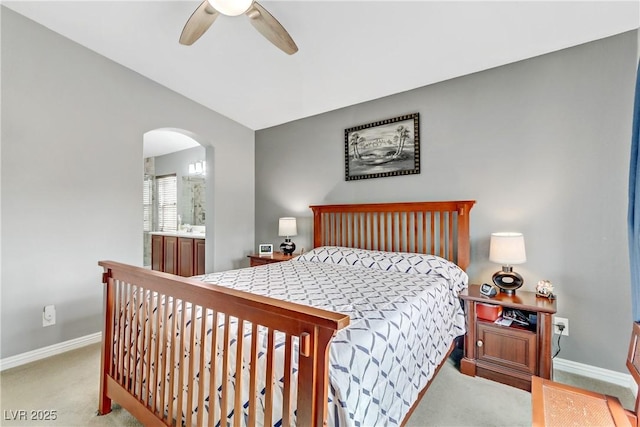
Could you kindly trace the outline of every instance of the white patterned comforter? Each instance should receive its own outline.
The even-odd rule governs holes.
[[[467,285],[467,275],[457,266],[441,258],[429,255],[382,252],[322,246],[290,261],[199,276],[204,281],[253,293],[343,313],[350,316],[350,326],[338,332],[331,345],[330,354],[329,426],[358,426],[399,425],[443,360],[454,338],[465,333],[465,322],[458,295]]]

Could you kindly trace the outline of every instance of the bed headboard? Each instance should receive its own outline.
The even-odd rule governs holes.
[[[420,202],[323,205],[310,206],[314,215],[314,247],[331,245],[376,250],[433,254],[454,262],[464,270],[468,267],[470,256],[469,231],[469,213],[476,201],[443,201],[439,202]]]

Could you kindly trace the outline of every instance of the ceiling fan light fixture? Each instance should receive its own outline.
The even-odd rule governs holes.
[[[208,0],[212,7],[222,14],[229,16],[236,16],[240,15],[244,13],[249,9],[252,4],[254,0]]]
[[[180,36],[179,42],[184,45],[191,45],[205,33],[221,13],[230,16],[237,16],[244,13],[248,18],[251,24],[258,32],[279,49],[290,55],[298,52],[298,47],[284,27],[256,0],[203,0],[187,21]]]

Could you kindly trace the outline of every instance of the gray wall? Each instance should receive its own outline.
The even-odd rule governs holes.
[[[207,141],[207,163],[214,166],[207,195],[208,229],[214,231],[215,239],[207,239],[207,268],[221,270],[241,265],[254,242],[254,132],[48,30],[3,7],[1,17],[2,92],[1,175],[1,354],[3,358],[101,331],[102,293],[101,270],[97,265],[98,260],[109,259],[141,265],[143,253],[142,236],[142,146],[144,132],[160,128],[177,128],[192,132],[200,142]],[[42,329],[41,312],[45,304],[57,305],[57,325]]]
[[[155,157],[154,161],[155,167],[155,175],[159,176],[176,173],[179,182],[183,176],[189,176],[188,165],[197,161],[205,160],[206,153],[204,147],[195,147]]]
[[[524,232],[528,262],[515,268],[525,277],[525,290],[534,290],[536,281],[547,278],[557,286],[559,315],[569,319],[570,337],[563,337],[561,358],[626,373],[624,366],[631,324],[626,222],[628,168],[638,36],[635,31],[569,49],[256,132],[256,243],[278,243],[277,218],[288,214],[300,218],[299,235],[293,239],[299,247],[312,245],[310,204],[468,199],[478,200],[472,212],[472,264],[469,269],[471,282],[486,283],[500,266],[488,262],[488,244],[490,232],[510,230]],[[421,148],[422,170],[419,175],[346,182],[344,178],[344,128],[414,112],[421,113]]]

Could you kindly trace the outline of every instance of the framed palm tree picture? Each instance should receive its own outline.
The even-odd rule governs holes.
[[[419,174],[420,168],[419,113],[414,113],[345,129],[345,181],[402,175]]]

